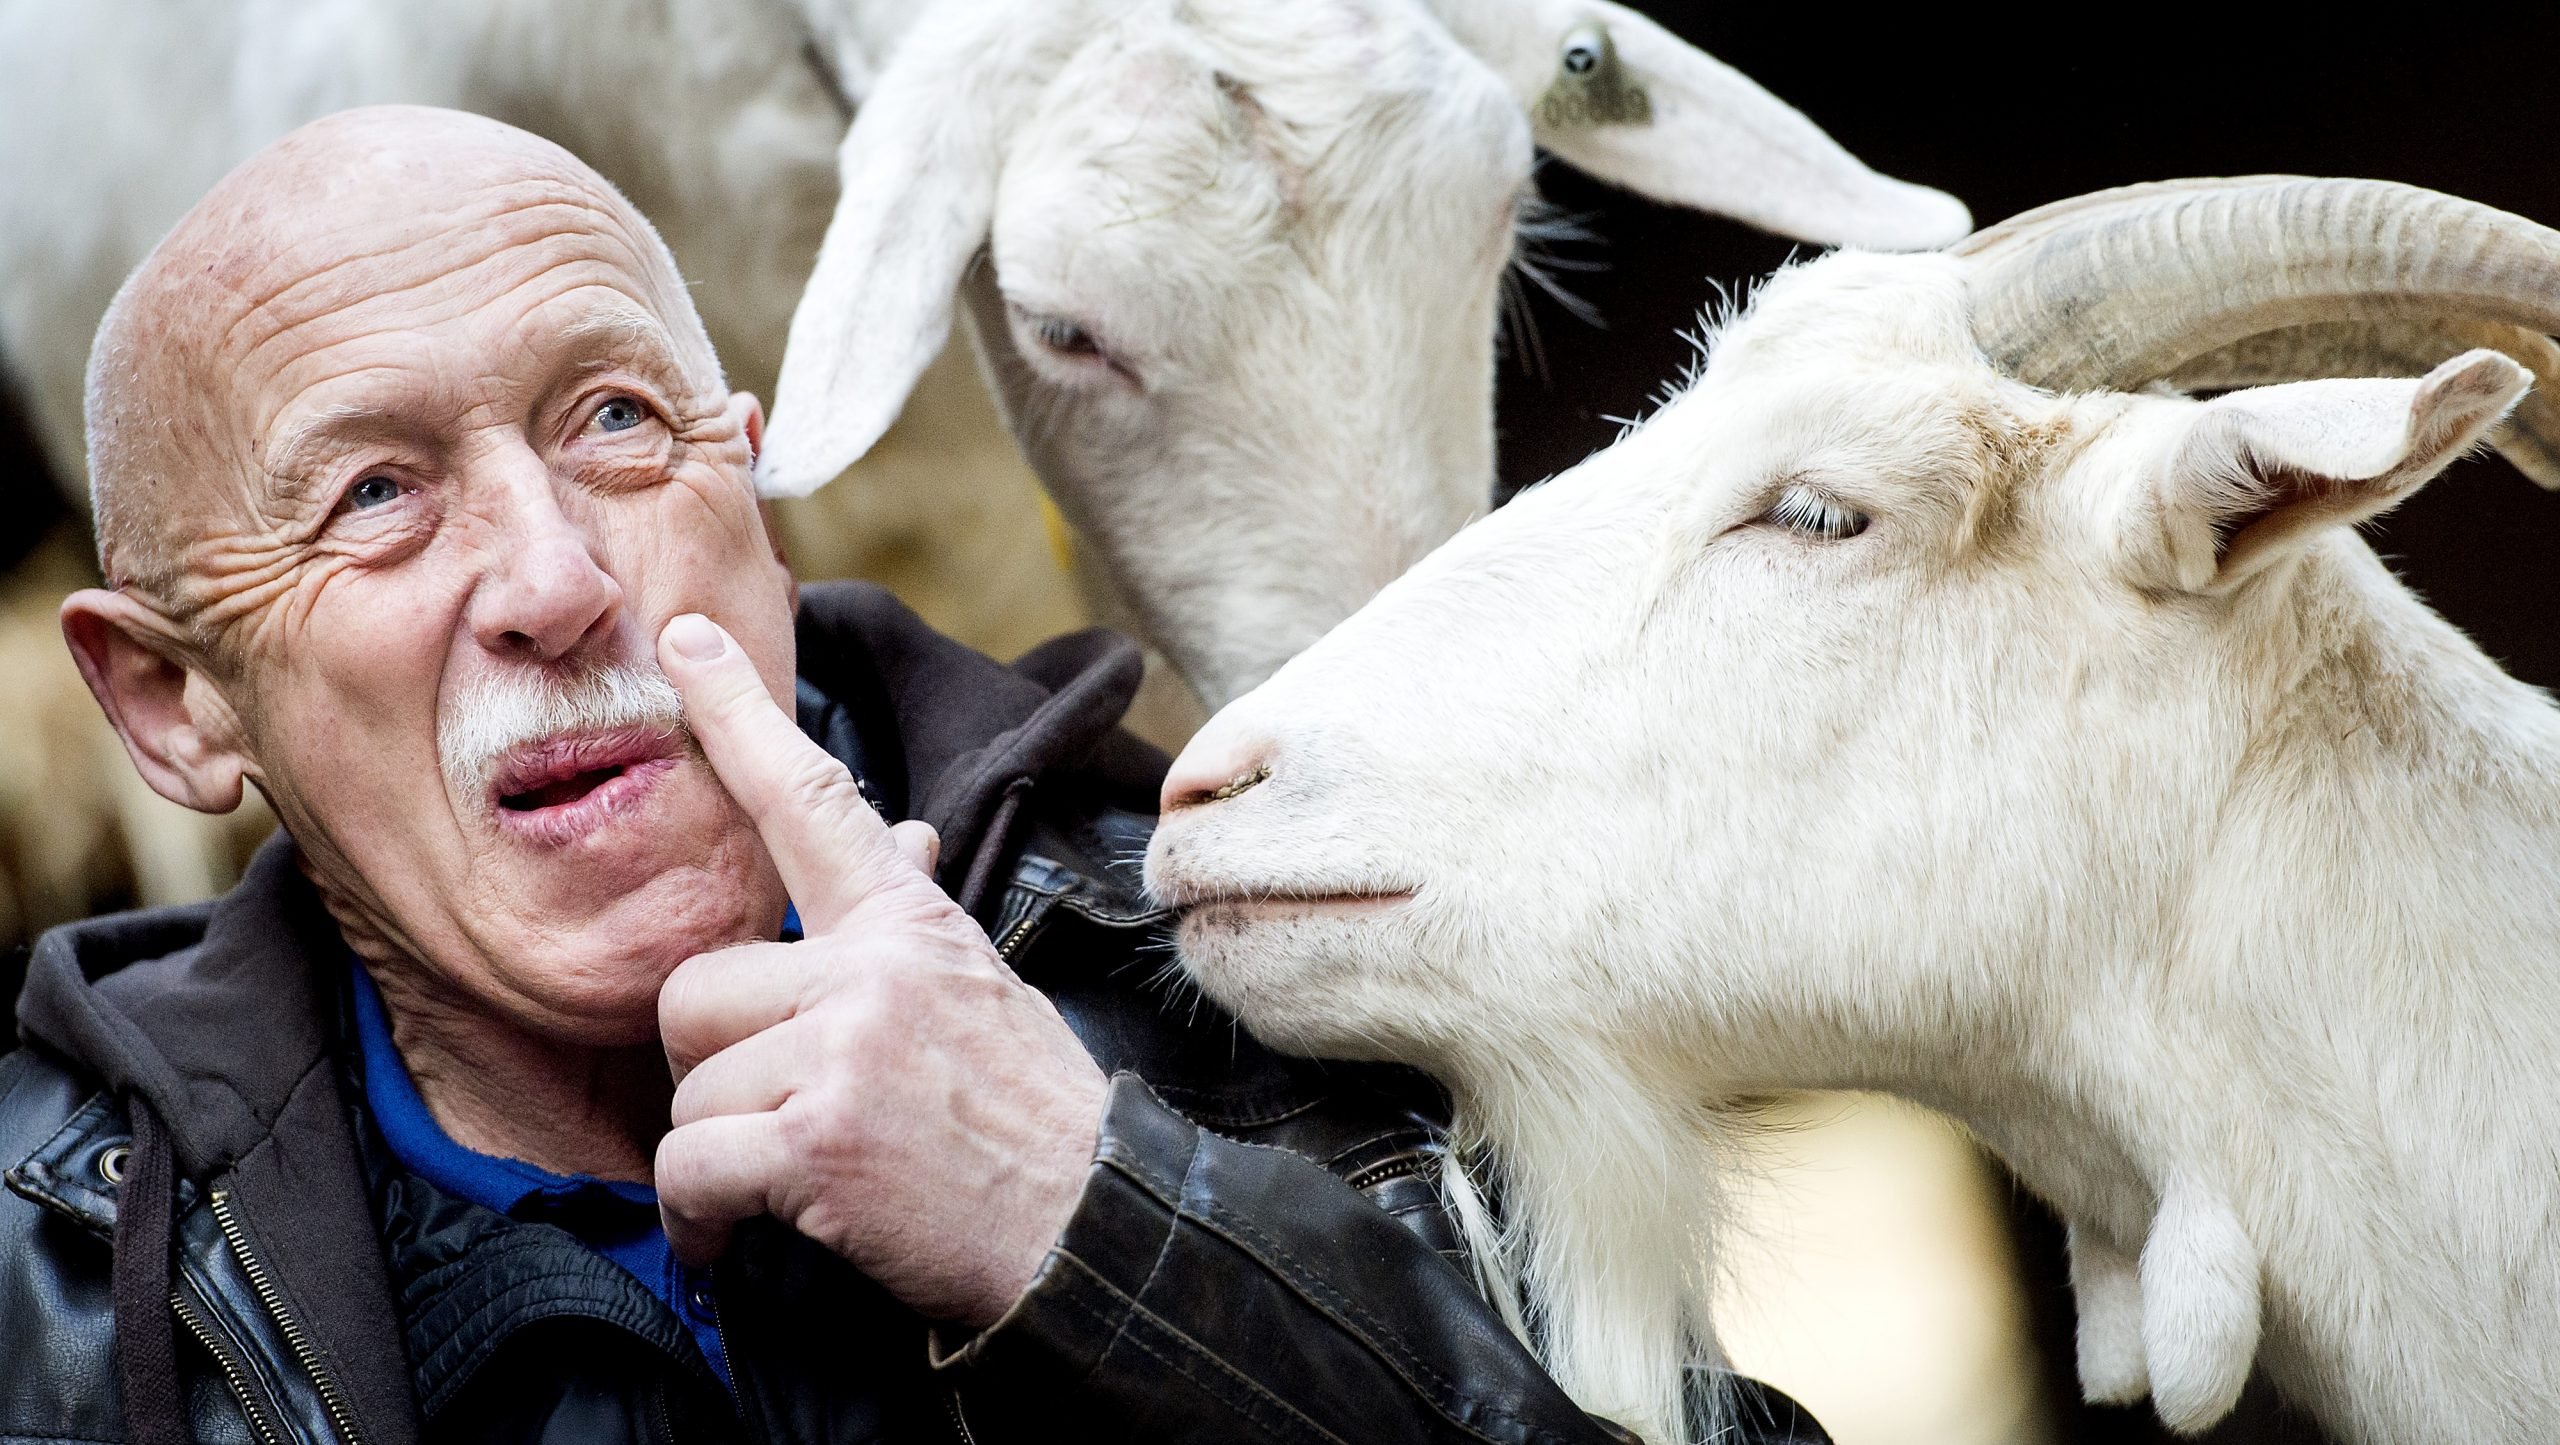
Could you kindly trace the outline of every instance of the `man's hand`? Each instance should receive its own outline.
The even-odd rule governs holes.
[[[660,997],[660,1028],[678,1086],[654,1176],[666,1228],[679,1256],[698,1263],[718,1255],[736,1221],[768,1213],[842,1254],[922,1314],[977,1326],[994,1322],[1025,1289],[1074,1208],[1098,1135],[1107,1082],[1047,999],[1011,974],[980,927],[931,881],[932,830],[917,822],[885,827],[841,764],[804,736],[768,693],[750,660],[717,624],[690,613],[670,621],[659,639],[660,662],[684,696],[688,721],[720,780],[756,825],[798,910],[807,936],[800,943],[752,943],[690,958],[670,976]]]

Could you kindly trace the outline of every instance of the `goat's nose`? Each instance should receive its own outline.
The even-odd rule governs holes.
[[[1193,738],[1174,762],[1164,782],[1159,800],[1165,814],[1234,798],[1271,777],[1273,748],[1263,739],[1224,732],[1213,725]]]

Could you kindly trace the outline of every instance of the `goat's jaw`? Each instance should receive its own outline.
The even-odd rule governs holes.
[[[1259,1040],[1282,1051],[1331,1057],[1406,1058],[1406,1042],[1378,1037],[1360,1023],[1361,1010],[1349,1002],[1362,991],[1366,960],[1380,954],[1384,927],[1410,906],[1410,895],[1236,900],[1197,905],[1183,916],[1175,939],[1186,971],[1206,996],[1236,1016]]]

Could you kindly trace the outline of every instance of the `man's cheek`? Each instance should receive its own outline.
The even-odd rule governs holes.
[[[767,536],[757,502],[740,479],[715,474],[705,477],[684,476],[631,501],[641,504],[616,509],[603,528],[609,568],[623,585],[636,616],[654,643],[655,628],[684,611],[701,611],[729,627],[773,680],[769,659],[779,658],[787,697],[793,583]]]

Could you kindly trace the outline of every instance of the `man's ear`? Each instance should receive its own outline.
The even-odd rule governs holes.
[[[2494,351],[2473,349],[2416,380],[2322,380],[2243,390],[2203,403],[2172,448],[2160,481],[2159,512],[2176,585],[2195,591],[2225,591],[2299,550],[2327,528],[2357,524],[2391,508],[2476,445],[2526,391],[2531,377],[2518,363]]]
[[[206,813],[227,813],[239,806],[248,769],[234,716],[211,682],[187,657],[188,651],[173,624],[148,604],[125,592],[86,588],[67,597],[60,611],[62,631],[81,673],[142,777],[155,792],[181,805]]]
[[[749,448],[751,465],[762,454],[765,420],[761,403],[752,393],[738,392],[731,395],[731,406],[743,408],[742,428]]]

